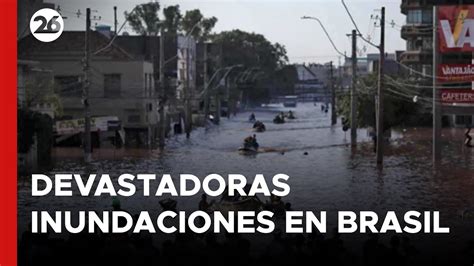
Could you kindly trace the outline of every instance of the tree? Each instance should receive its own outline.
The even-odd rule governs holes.
[[[386,82],[385,86],[384,103],[384,130],[394,127],[404,125],[416,124],[421,110],[422,104],[413,102],[412,97],[415,96],[408,93],[408,92],[394,85],[394,83]],[[377,76],[373,74],[366,77],[360,77],[356,87],[357,92],[358,110],[357,123],[358,127],[375,127],[375,119],[376,115],[375,108],[375,102],[377,83]],[[338,113],[350,121],[350,94],[349,92],[338,95],[337,104],[337,109]],[[399,80],[395,82],[404,83]]]
[[[146,36],[157,36],[160,30],[160,21],[159,17],[160,5],[158,2],[151,2],[137,5],[133,11],[129,13],[126,10],[124,13],[126,19],[134,31],[141,35]]]
[[[181,26],[182,24],[182,29],[187,36],[188,34],[196,39],[196,40],[203,41],[208,39],[211,32],[217,22],[217,17],[204,18],[202,14],[199,9],[193,9],[195,10],[186,11],[185,15],[182,19]]]
[[[181,14],[179,5],[174,5],[166,7],[163,11],[164,19],[163,25],[166,32],[169,33],[175,34],[181,30],[181,26],[182,14]]]
[[[280,69],[276,70],[274,75],[275,85],[277,91],[275,92],[281,95],[289,95],[294,94],[294,86],[296,82],[297,84],[298,78],[298,74],[295,66],[293,65],[285,65]]]
[[[258,102],[265,101],[270,95],[270,90],[275,87],[275,73],[283,67],[287,62],[286,50],[283,45],[277,43],[273,44],[262,35],[254,33],[250,33],[239,30],[234,30],[230,31],[223,31],[210,37],[216,45],[222,47],[222,62],[223,66],[243,65],[246,70],[255,69],[255,76],[259,78],[252,78],[252,83],[240,88],[244,90],[244,97],[250,102]]]

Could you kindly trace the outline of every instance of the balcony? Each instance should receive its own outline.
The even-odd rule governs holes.
[[[406,51],[401,54],[400,58],[400,62],[403,64],[431,64],[432,62],[432,51],[426,50],[418,50],[414,51]]]
[[[401,7],[400,5],[401,11],[401,13],[407,15],[408,10],[411,9],[418,9],[424,6],[424,2],[426,1],[420,0],[402,0]]]
[[[432,37],[433,34],[432,29],[432,25],[430,24],[410,24],[402,26],[401,33],[401,37],[406,40],[410,38],[417,37]]]

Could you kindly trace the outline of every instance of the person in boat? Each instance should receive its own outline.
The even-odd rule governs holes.
[[[273,121],[275,122],[273,123],[282,123],[286,122],[284,120],[284,113],[282,112],[276,116]]]
[[[249,116],[249,121],[255,121],[256,119],[256,117],[254,113],[250,113],[252,114]]]
[[[288,116],[286,116],[290,119],[294,119],[295,118],[293,112],[291,110],[288,112]]]
[[[258,149],[259,145],[256,138],[256,137],[255,133],[253,136],[248,136],[248,137],[244,139],[244,148],[248,148],[246,149],[252,148],[256,150]]]
[[[472,127],[468,127],[465,133],[465,143],[464,141],[465,146],[470,148],[474,147],[474,144],[472,144],[472,137],[470,136],[471,128]]]
[[[244,141],[244,148],[249,149],[249,148],[253,148],[253,137],[251,136],[249,136],[245,138]]]
[[[265,125],[264,126],[263,122],[259,121],[256,121],[253,126],[254,129],[264,130],[262,131],[266,130]]]
[[[256,135],[254,133],[252,140],[252,146],[257,150],[259,147],[259,145],[257,141]]]

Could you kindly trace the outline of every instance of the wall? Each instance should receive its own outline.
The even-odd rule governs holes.
[[[91,85],[89,94],[91,111],[93,116],[118,116],[122,122],[123,127],[142,128],[146,127],[150,124],[157,124],[158,120],[156,113],[157,108],[153,86],[153,82],[146,82],[145,78],[145,74],[153,76],[153,68],[152,63],[141,61],[93,61],[91,64]],[[80,62],[76,62],[55,60],[41,63],[54,71],[54,77],[82,75],[82,66]],[[64,115],[74,118],[84,117],[83,106],[80,94],[71,96],[63,95],[61,97],[63,105]],[[104,74],[121,74],[121,88],[120,97],[114,98],[104,98]],[[135,121],[128,120],[133,115],[140,115],[139,119]],[[151,111],[148,111],[150,107],[146,105],[151,105]]]

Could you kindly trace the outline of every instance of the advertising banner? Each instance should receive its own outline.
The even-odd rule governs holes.
[[[437,74],[439,82],[469,82],[474,81],[474,64],[439,64]]]
[[[442,90],[441,91],[441,100],[443,104],[463,104],[461,105],[467,104],[469,105],[474,104],[474,90],[470,89],[444,89]]]
[[[474,52],[474,35],[470,33],[474,32],[474,5],[467,5],[465,6],[442,6],[438,8],[438,21],[439,47],[439,51],[443,53],[448,52]]]
[[[79,119],[65,120],[56,121],[56,130],[57,134],[61,135],[66,134],[76,134],[84,131],[84,126],[85,122],[83,118]],[[91,118],[91,132],[102,131],[108,131],[111,123],[115,124],[119,121],[118,117],[112,116],[108,116],[106,117],[95,117]]]

